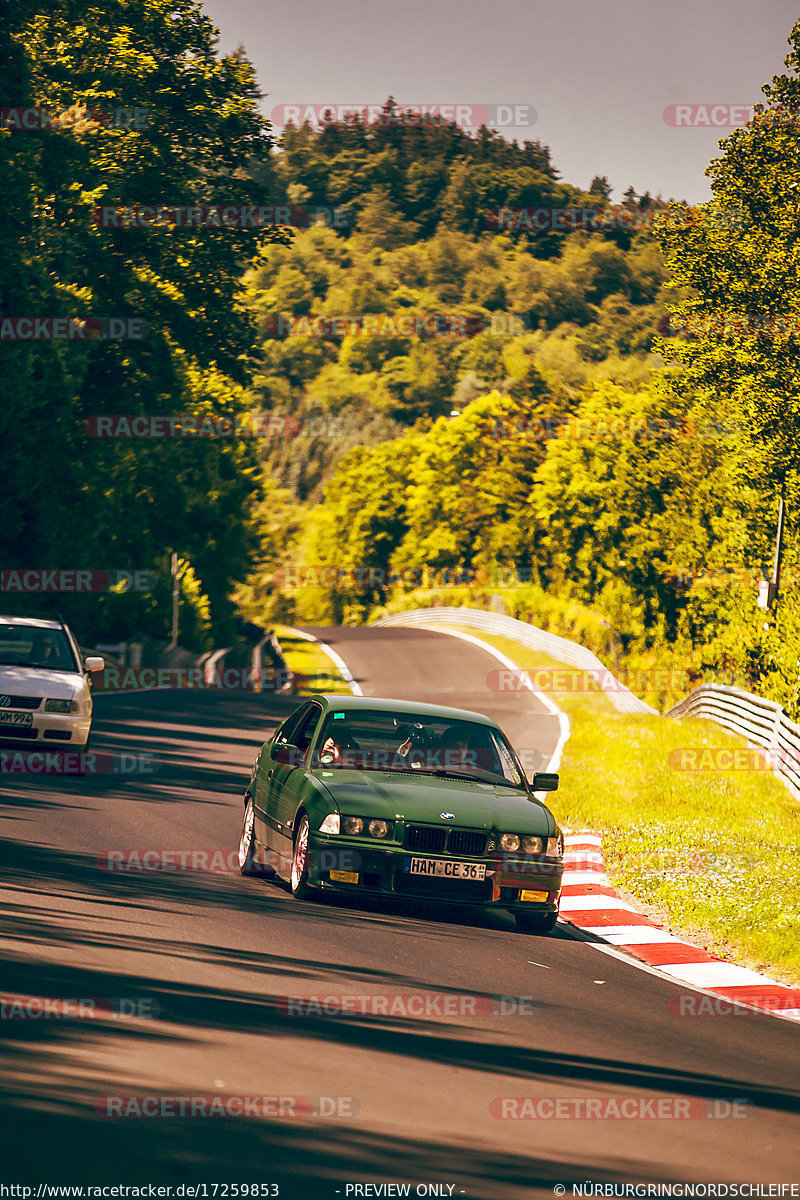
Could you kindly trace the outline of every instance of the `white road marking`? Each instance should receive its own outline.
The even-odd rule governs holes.
[[[565,870],[563,876],[563,886],[578,884],[597,884],[603,886],[611,886],[608,875],[602,871],[577,871]]]
[[[721,962],[712,962],[669,964],[659,964],[659,969],[675,978],[696,984],[703,987],[716,987],[741,986],[750,984],[775,985],[776,981],[754,971],[731,963]]]
[[[583,895],[561,897],[560,910],[566,914],[572,911],[603,910],[619,910],[631,912],[638,912],[632,906],[617,898],[604,895],[597,896]]]
[[[679,944],[684,944],[681,940],[664,930],[653,927],[637,925],[639,926],[617,926],[584,928],[583,932],[604,938],[613,945],[639,945],[668,942],[675,942]]]
[[[350,670],[343,658],[325,642],[315,636],[293,627],[289,627],[292,635],[296,635],[302,639],[316,643],[320,648],[333,662],[340,672],[344,680],[348,685],[352,694],[363,697],[363,691],[360,686],[354,679]]]
[[[459,631],[433,626],[427,626],[420,624],[419,628],[427,628],[437,633],[458,638],[479,647],[492,656],[504,666],[520,675],[520,681],[531,693],[535,695],[550,714],[557,717],[559,724],[559,736],[555,747],[547,764],[542,768],[542,772],[557,772],[559,767],[564,745],[570,734],[569,720],[566,714],[543,692],[538,689],[531,683],[528,674],[503,653],[479,637]],[[540,796],[547,793],[535,793]]]

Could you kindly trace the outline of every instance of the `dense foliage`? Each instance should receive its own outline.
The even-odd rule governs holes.
[[[247,285],[262,330],[269,314],[424,313],[449,309],[484,319],[485,332],[460,339],[383,339],[365,336],[265,338],[256,383],[267,403],[345,418],[345,428],[361,427],[361,446],[345,455],[282,563],[272,560],[275,612],[316,620],[361,620],[378,608],[459,597],[474,603],[498,602],[537,621],[535,596],[548,597],[547,624],[560,627],[551,600],[557,596],[568,628],[577,603],[603,617],[613,633],[614,656],[690,664],[700,677],[727,678],[776,697],[797,716],[800,646],[796,535],[798,407],[797,188],[800,24],[791,34],[790,74],[773,80],[751,123],[727,138],[710,170],[714,200],[680,219],[680,209],[627,192],[626,204],[656,215],[633,231],[482,231],[471,201],[477,190],[483,204],[522,204],[518,178],[527,147],[508,150],[513,169],[495,163],[495,190],[480,191],[486,179],[476,147],[460,156],[458,190],[450,190],[455,170],[448,158],[435,186],[442,218],[436,228],[410,183],[412,156],[404,148],[423,131],[363,130],[290,131],[279,171],[290,172],[302,149],[303,172],[294,176],[314,198],[359,203],[349,181],[357,149],[368,166],[370,227],[358,221],[349,239],[318,227],[256,265]],[[319,444],[294,477],[274,449],[270,458],[281,480],[299,499],[316,498],[337,454],[348,447]],[[756,607],[756,582],[771,570],[778,497],[783,486],[788,507],[781,600],[769,615]],[[590,196],[544,188],[550,164],[546,155],[524,203],[586,205]],[[376,412],[395,422],[395,437],[370,449]],[[594,202],[607,192],[607,180],[593,180]],[[324,144],[334,149],[324,171],[317,160]],[[466,198],[458,214],[447,202],[455,194]],[[370,154],[383,144],[381,164]]]
[[[193,0],[0,0],[7,103],[61,113],[49,129],[1,128],[0,317],[143,318],[150,334],[137,340],[3,340],[1,567],[149,568],[160,580],[148,594],[69,596],[2,595],[4,610],[63,610],[86,636],[164,633],[169,625],[169,553],[181,554],[186,628],[196,644],[230,632],[236,604],[252,619],[362,620],[378,609],[454,595],[497,605],[566,632],[583,629],[611,660],[680,661],[775,696],[797,715],[800,637],[795,524],[800,406],[797,214],[800,23],[791,34],[787,74],[772,81],[752,122],[729,136],[709,170],[715,199],[696,210],[626,189],[621,211],[610,205],[611,185],[597,176],[585,191],[560,179],[548,147],[434,119],[410,121],[388,100],[379,120],[357,114],[319,129],[289,126],[277,146],[258,108],[260,90],[243,51],[219,58],[216,32]],[[94,213],[129,205],[291,205],[299,229],[103,227]],[[260,437],[101,438],[88,436],[96,419],[118,414],[239,420],[258,414]],[[776,612],[755,608],[755,579],[769,570],[780,490],[788,505],[783,588]],[[122,126],[102,116],[121,108],[146,113],[145,122]]]
[[[3,340],[3,402],[0,413],[4,484],[0,497],[3,567],[159,569],[174,548],[192,565],[210,602],[215,633],[221,634],[232,618],[230,587],[243,573],[256,540],[248,514],[253,490],[258,491],[257,458],[251,442],[213,439],[104,440],[88,438],[85,422],[99,414],[235,414],[249,408],[243,357],[252,346],[252,323],[236,303],[239,278],[254,249],[252,230],[201,228],[103,228],[93,217],[98,206],[262,203],[266,194],[245,168],[269,155],[271,143],[251,65],[241,54],[217,58],[215,31],[194,0],[14,0],[1,6],[5,106],[56,114],[39,129],[8,122],[0,134],[2,264],[0,268],[0,313],[4,318],[143,319],[150,335],[135,339]],[[168,629],[169,609],[157,595],[55,596],[7,594],[1,599],[4,610],[62,610],[86,637]],[[118,109],[138,116],[120,121]]]

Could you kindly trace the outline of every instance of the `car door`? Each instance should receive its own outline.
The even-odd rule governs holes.
[[[267,823],[269,828],[270,844],[283,853],[291,848],[293,833],[293,819],[299,800],[299,789],[305,774],[303,765],[279,763],[271,756],[266,764],[268,776],[267,787]],[[273,745],[275,750],[280,745],[293,745],[299,749],[301,756],[305,755],[322,714],[322,705],[312,700],[298,715],[298,720],[285,730],[285,739]]]
[[[263,746],[258,758],[252,795],[254,807],[255,833],[257,842],[274,849],[276,845],[274,822],[274,814],[270,814],[270,795],[276,764],[273,757],[275,749],[280,745],[293,744],[291,740],[310,710],[311,702],[304,703],[280,725],[270,741]]]

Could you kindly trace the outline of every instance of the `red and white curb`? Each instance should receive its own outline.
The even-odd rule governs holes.
[[[800,1020],[800,990],[790,988],[756,972],[721,959],[674,936],[621,899],[609,880],[602,851],[602,839],[597,833],[586,831],[565,835],[564,870],[560,909],[560,917],[589,935],[594,935],[680,983],[708,992],[728,1002],[750,1006],[791,1019]]]

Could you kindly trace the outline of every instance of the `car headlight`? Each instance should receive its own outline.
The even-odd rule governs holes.
[[[560,834],[555,837],[548,837],[547,842],[546,853],[548,856],[563,857],[563,840]]]
[[[520,838],[517,834],[505,833],[500,836],[500,846],[503,851],[517,851],[520,847]]]
[[[378,839],[391,839],[393,835],[393,822],[380,819],[363,818],[358,816],[344,816],[342,820],[342,833],[354,836],[367,836]]]
[[[536,836],[525,836],[522,840],[522,848],[526,853],[535,854],[541,854],[544,849],[544,841],[542,837]]]
[[[66,713],[79,711],[79,706],[77,700],[53,699],[47,699],[45,702],[45,712]]]
[[[319,831],[326,834],[339,834],[341,821],[340,814],[336,812],[327,815],[321,825]]]

